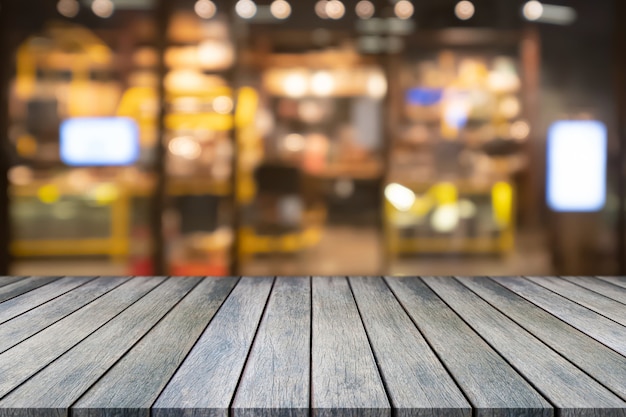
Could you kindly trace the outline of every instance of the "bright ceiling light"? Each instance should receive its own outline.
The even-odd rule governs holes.
[[[308,82],[307,77],[303,74],[297,73],[293,73],[286,76],[284,80],[284,90],[286,94],[290,97],[298,98],[303,96],[307,93],[308,87]]]
[[[375,11],[375,6],[371,1],[367,0],[362,0],[357,3],[355,10],[358,17],[362,19],[369,19],[374,15]]]
[[[341,1],[337,0],[331,0],[326,3],[325,10],[329,18],[336,20],[340,19],[344,16],[345,12],[345,6]]]
[[[274,0],[270,7],[270,11],[273,16],[278,19],[284,19],[288,18],[291,14],[292,10],[290,4],[285,0]]]
[[[409,211],[412,207],[416,200],[416,196],[414,192],[410,189],[402,185],[396,183],[392,183],[387,185],[384,193],[386,198],[397,210],[402,211]]]
[[[542,16],[543,12],[543,6],[540,2],[535,0],[532,0],[525,3],[523,7],[523,14],[526,19],[530,21],[536,21]]]
[[[463,20],[467,20],[473,17],[475,13],[475,5],[470,1],[464,0],[457,3],[455,7],[455,14],[458,19]]]
[[[57,4],[57,11],[62,15],[69,18],[73,18],[78,14],[80,6],[77,0],[60,0]]]
[[[253,0],[239,0],[235,6],[235,10],[238,16],[244,19],[250,19],[255,16],[257,11],[257,7]]]
[[[115,6],[111,0],[94,0],[92,4],[92,11],[99,17],[103,18],[107,18],[111,17],[114,11]]]
[[[327,0],[319,0],[315,5],[315,12],[317,16],[323,19],[327,19],[328,15],[326,11],[326,6],[329,1]]]
[[[400,0],[395,4],[394,8],[394,12],[397,17],[404,20],[408,19],[412,17],[414,13],[414,6],[410,1],[406,0]]]
[[[311,89],[314,94],[320,96],[328,96],[332,94],[335,88],[335,81],[331,73],[324,71],[320,71],[313,75],[311,79]]]
[[[198,0],[195,4],[194,9],[195,13],[200,17],[204,19],[209,19],[215,16],[216,12],[217,12],[217,8],[214,2],[210,0]]]

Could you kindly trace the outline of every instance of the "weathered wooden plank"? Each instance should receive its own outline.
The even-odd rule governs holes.
[[[621,287],[626,288],[626,277],[613,277],[599,276],[595,278],[599,279]]]
[[[232,399],[266,303],[273,284],[273,278],[242,278],[220,309],[171,380],[160,395],[152,408],[152,416],[157,417],[208,417],[215,416],[228,417],[229,407]]]
[[[312,405],[314,417],[340,417],[345,416],[382,417],[391,415],[391,408],[372,352],[352,294],[346,278],[334,277],[330,278],[312,278]]]
[[[461,278],[462,283],[503,313],[601,383],[626,401],[626,358],[607,347],[509,290],[486,277]]]
[[[30,277],[23,279],[4,286],[0,287],[0,303],[20,295],[37,288],[41,287],[61,278],[59,277]]]
[[[65,277],[49,284],[43,286],[21,295],[6,301],[0,305],[0,324],[5,322],[36,307],[41,305],[96,278],[93,277]]]
[[[211,320],[236,283],[238,278],[226,278],[214,279],[206,278],[196,287],[169,313],[91,388],[81,398],[72,408],[72,417],[141,417],[150,417],[150,408]]]
[[[0,287],[2,287],[21,280],[27,278],[24,276],[3,276],[1,277],[0,278]]]
[[[127,281],[129,277],[123,278],[99,278],[75,289],[74,290],[6,322],[0,326],[0,353],[5,351],[75,311],[111,290]]]
[[[6,351],[0,355],[0,398],[5,395],[85,338],[160,284],[165,278],[135,278],[130,280],[89,304],[48,327],[44,330]]]
[[[386,278],[387,283],[422,333],[436,352],[472,404],[477,417],[496,416],[553,416],[552,406],[532,387],[493,349],[433,292],[430,288],[417,278],[406,277],[404,278]]]
[[[626,305],[626,288],[622,287],[600,279],[592,277],[580,277],[560,277],[563,279],[572,283],[588,289],[619,302]]]
[[[387,391],[394,409],[398,416],[413,417],[420,416],[429,417],[462,416],[471,417],[471,407],[459,389],[389,289],[382,278],[367,277],[369,278],[350,278],[349,281],[382,376],[386,384]]]
[[[0,417],[46,417],[51,410],[58,410],[54,413],[59,416],[69,416],[69,407],[166,314],[199,282],[200,278],[180,278],[169,279],[140,299],[28,380],[0,401]]]
[[[234,417],[309,417],[310,377],[311,297],[311,286],[309,278],[297,278],[277,278],[240,382],[232,407]]]
[[[508,277],[493,278],[502,285],[562,320],[621,354],[626,356],[626,327],[620,325],[609,319],[555,293],[545,288],[524,279]]]
[[[626,307],[625,305],[607,297],[557,277],[529,277],[527,279],[537,284],[555,292],[564,297],[569,299],[619,323],[626,326]]]
[[[606,416],[616,417],[626,415],[626,403],[593,379],[559,355],[503,314],[492,307],[486,302],[456,280],[445,278],[427,277],[423,279],[434,291],[515,368],[522,374],[550,401],[559,408],[560,416],[587,416],[591,417]]]

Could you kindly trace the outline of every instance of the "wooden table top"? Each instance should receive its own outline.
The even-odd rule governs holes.
[[[181,277],[0,277],[0,417],[103,417],[107,416],[200,417],[303,417],[307,416],[374,417],[496,417],[573,417],[626,416],[626,278],[554,277],[455,278],[451,277],[214,278]]]

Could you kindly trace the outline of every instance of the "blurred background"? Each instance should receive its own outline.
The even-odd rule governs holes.
[[[0,11],[0,275],[231,275],[332,275],[419,274],[423,275],[626,274],[624,237],[625,163],[625,12],[622,0],[552,0],[540,1],[495,0],[2,0]]]

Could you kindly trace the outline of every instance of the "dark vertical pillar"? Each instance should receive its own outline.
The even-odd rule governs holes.
[[[9,247],[11,239],[9,210],[8,179],[9,158],[8,127],[9,120],[8,115],[8,107],[9,85],[12,58],[9,42],[11,26],[10,25],[11,0],[0,0],[0,275],[8,275],[10,264],[10,254]]]
[[[626,27],[624,24],[626,17],[626,3],[622,0],[613,0],[615,6],[614,39],[614,64],[616,93],[617,127],[619,148],[618,175],[618,191],[619,201],[618,210],[617,245],[618,269],[620,275],[626,275],[626,186]]]
[[[155,16],[157,29],[156,42],[159,59],[158,68],[158,85],[159,111],[157,126],[157,140],[155,151],[154,171],[157,178],[151,202],[151,217],[150,221],[153,244],[152,258],[153,262],[153,274],[166,276],[168,268],[166,256],[166,248],[163,231],[163,215],[166,198],[166,159],[165,138],[166,132],[165,128],[166,104],[165,77],[167,70],[165,60],[165,53],[168,41],[167,31],[172,11],[172,0],[157,0],[156,5]]]

